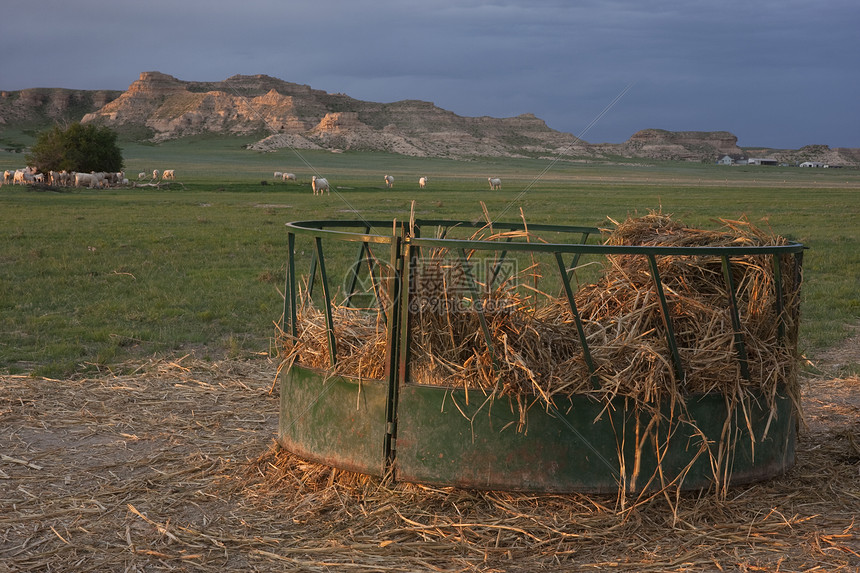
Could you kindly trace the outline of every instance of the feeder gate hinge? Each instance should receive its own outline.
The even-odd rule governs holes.
[[[386,432],[390,446],[390,450],[393,452],[396,448],[396,438],[395,434],[396,428],[396,424],[393,422],[387,422],[386,427]]]

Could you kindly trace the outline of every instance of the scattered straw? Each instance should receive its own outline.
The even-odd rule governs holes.
[[[785,476],[759,484],[732,488],[725,499],[683,493],[673,505],[658,497],[622,510],[614,496],[540,495],[472,491],[390,483],[302,461],[272,445],[277,425],[278,397],[269,393],[277,365],[269,361],[212,363],[189,359],[154,361],[87,378],[52,380],[22,376],[0,376],[0,441],[5,455],[43,468],[0,459],[0,571],[279,571],[482,572],[583,570],[649,571],[856,571],[860,564],[857,517],[860,513],[860,457],[855,436],[860,435],[860,379],[811,378],[804,386],[803,398],[810,429],[799,441],[797,465]]]

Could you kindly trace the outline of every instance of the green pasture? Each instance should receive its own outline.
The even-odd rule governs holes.
[[[417,217],[482,219],[481,200],[494,219],[547,223],[600,226],[658,209],[694,226],[717,228],[716,218],[742,218],[809,246],[804,259],[801,348],[809,357],[843,340],[860,316],[860,200],[860,172],[853,169],[809,169],[774,167],[729,167],[688,163],[596,162],[581,158],[572,160],[474,158],[469,161],[406,157],[382,153],[306,151],[252,152],[243,147],[256,138],[211,138],[186,139],[159,145],[122,144],[128,178],[136,182],[138,173],[175,168],[177,180],[169,189],[150,187],[105,190],[71,189],[53,191],[14,186],[0,187],[0,210],[4,223],[0,235],[0,371],[58,377],[100,369],[121,369],[129,359],[189,353],[205,358],[263,355],[274,352],[274,329],[282,314],[286,239],[285,222],[303,219],[408,219],[413,200]],[[344,266],[357,249],[351,245],[327,245],[334,269]],[[327,177],[334,190],[329,196],[313,197],[308,183],[314,173]],[[0,169],[22,167],[24,154],[0,151]],[[273,181],[273,171],[292,171],[299,182]],[[504,189],[490,192],[486,177],[501,176]],[[395,188],[384,189],[384,174],[395,176]],[[429,176],[428,189],[418,190],[418,177]],[[298,245],[310,261],[310,243]]]

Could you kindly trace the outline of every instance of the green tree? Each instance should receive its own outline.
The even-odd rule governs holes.
[[[65,171],[88,172],[93,171],[116,172],[122,170],[124,163],[121,150],[117,144],[117,134],[107,127],[74,123],[65,129],[55,126],[50,130],[40,134],[27,157],[28,164],[33,166],[42,172],[67,170]]]

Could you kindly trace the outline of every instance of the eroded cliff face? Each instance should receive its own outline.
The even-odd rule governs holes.
[[[232,134],[250,134],[268,131],[271,135],[249,147],[259,150],[273,150],[281,147],[378,150],[417,156],[518,156],[537,153],[553,153],[561,149],[570,152],[576,145],[583,146],[571,135],[553,130],[531,113],[512,118],[462,117],[423,101],[408,100],[387,104],[357,100],[343,94],[333,94],[266,76],[234,76],[222,82],[186,82],[158,72],[144,72],[124,93],[100,109],[85,115],[82,120],[115,127],[144,126],[152,131],[152,140],[156,142],[206,132]]]
[[[589,144],[569,134],[553,130],[532,113],[508,118],[462,117],[426,101],[412,100],[384,103],[361,101],[340,93],[331,93],[264,75],[238,75],[216,82],[188,82],[156,71],[143,72],[125,92],[72,90],[42,88],[0,93],[0,124],[48,124],[58,121],[79,121],[106,125],[127,134],[157,142],[204,133],[232,135],[268,134],[248,148],[264,152],[283,148],[346,150],[352,149],[385,151],[407,155],[460,158],[503,156],[610,160],[618,157],[713,162],[723,156],[766,156],[790,163],[811,160],[837,165],[860,165],[860,151],[816,145],[797,150],[740,150],[736,136],[726,131],[696,132],[643,129],[622,144]]]
[[[88,91],[57,88],[33,88],[14,92],[6,91],[0,92],[0,125],[31,124],[78,121],[85,114],[99,109],[120,96],[123,92],[106,90]]]
[[[623,155],[642,157],[665,160],[701,161],[708,157],[716,159],[724,155],[740,155],[744,153],[737,145],[737,136],[725,131],[703,132],[684,131],[674,132],[657,129],[645,129],[634,134],[622,145]]]
[[[202,84],[181,81],[171,76],[157,72],[144,72],[123,94],[100,109],[84,116],[81,121],[85,123],[91,122],[115,127],[144,126],[153,131],[152,140],[157,142],[207,132],[231,134],[248,134],[270,129],[304,131],[308,126],[296,113],[292,95],[284,95],[273,88],[263,93],[247,93],[251,91],[258,92],[264,88],[259,81],[232,90],[230,80],[216,84]]]

